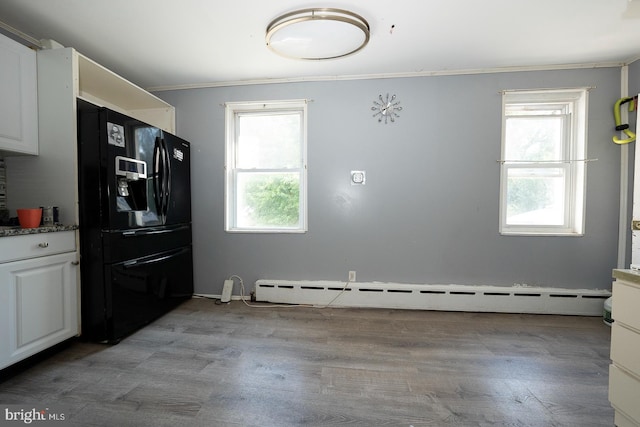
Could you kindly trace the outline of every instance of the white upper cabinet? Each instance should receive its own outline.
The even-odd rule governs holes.
[[[4,36],[0,35],[0,154],[8,155],[13,154],[38,154],[38,124],[36,52],[27,47]]]

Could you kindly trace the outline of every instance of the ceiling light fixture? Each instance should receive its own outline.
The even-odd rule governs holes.
[[[359,15],[346,10],[330,8],[312,8],[287,13],[273,20],[268,26],[266,32],[266,45],[276,53],[289,58],[309,60],[322,60],[340,58],[354,53],[365,47],[370,38],[370,28],[368,22]]]

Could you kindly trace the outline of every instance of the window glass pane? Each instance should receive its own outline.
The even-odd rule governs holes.
[[[505,142],[505,160],[532,161],[558,160],[562,159],[563,146],[562,142],[563,136],[563,126],[564,116],[547,116],[545,117],[536,116],[532,117],[506,117]]]
[[[561,168],[509,168],[507,172],[507,214],[506,223],[510,225],[563,225],[565,221],[565,170]]]
[[[301,114],[297,112],[286,113],[238,115],[237,128],[238,135],[237,140],[237,151],[236,166],[241,169],[294,168],[300,167],[301,157]]]
[[[236,194],[237,212],[237,226],[243,228],[298,227],[300,222],[299,204],[300,200],[300,176],[298,172],[277,173],[237,172],[237,190]]]

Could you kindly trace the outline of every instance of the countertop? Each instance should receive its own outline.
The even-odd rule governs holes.
[[[47,226],[42,226],[35,228],[22,228],[18,226],[0,226],[0,237],[4,237],[11,236],[44,233],[76,230],[79,227],[76,225],[65,225],[57,224],[59,225]]]
[[[613,269],[613,278],[619,279],[636,284],[640,284],[640,271],[636,270],[628,269]]]

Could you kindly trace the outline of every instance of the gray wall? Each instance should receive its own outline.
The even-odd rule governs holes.
[[[220,294],[223,280],[234,273],[242,277],[248,292],[256,279],[346,280],[348,271],[357,270],[357,280],[427,284],[476,284],[510,286],[516,283],[553,287],[610,289],[611,269],[616,267],[619,195],[620,150],[611,140],[613,129],[612,107],[620,92],[620,69],[614,68],[551,71],[256,85],[160,92],[156,94],[177,107],[177,134],[192,142],[193,215],[196,293]],[[586,234],[582,237],[536,237],[502,236],[498,233],[501,114],[501,89],[576,87],[590,85],[588,158],[599,159],[587,165]],[[223,228],[224,101],[292,99],[311,98],[308,121],[308,187],[309,231],[305,234],[228,234]],[[396,94],[404,109],[395,123],[384,125],[373,118],[370,108],[378,94]],[[350,186],[349,172],[353,169],[367,170],[366,186]]]

